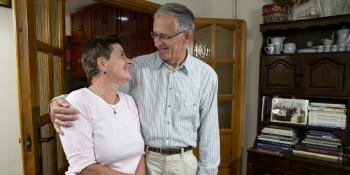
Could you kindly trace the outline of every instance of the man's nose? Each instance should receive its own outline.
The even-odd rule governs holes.
[[[160,40],[158,36],[157,36],[153,38],[154,44],[157,49],[160,45],[162,45],[163,42]]]

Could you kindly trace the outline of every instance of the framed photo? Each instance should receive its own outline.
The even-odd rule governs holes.
[[[13,0],[0,0],[0,6],[2,6],[6,7],[11,8],[11,1]]]
[[[271,109],[271,121],[274,122],[288,123],[295,124],[306,125],[307,121],[308,111],[308,105],[309,101],[308,100],[300,99],[296,99],[276,98],[275,96],[272,100]]]

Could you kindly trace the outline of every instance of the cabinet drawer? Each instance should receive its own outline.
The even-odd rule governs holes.
[[[350,175],[350,170],[342,170],[341,173],[341,175]]]
[[[262,166],[251,164],[249,164],[248,167],[248,175],[283,175],[285,171],[285,170],[271,168],[271,167]]]
[[[339,173],[337,168],[323,166],[321,165],[312,164],[308,163],[295,161],[291,161],[290,164],[290,170],[294,172],[311,175],[338,175],[338,173]]]
[[[249,150],[248,155],[248,162],[258,165],[264,165],[275,168],[283,169],[287,169],[289,164],[288,165],[288,160],[286,160],[282,157],[274,155],[271,155],[263,153],[255,152],[250,152]]]

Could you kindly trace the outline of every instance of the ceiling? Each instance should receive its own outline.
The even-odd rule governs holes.
[[[70,14],[76,11],[77,11],[82,8],[92,4],[97,3],[96,1],[92,0],[65,0],[65,12],[66,14]]]

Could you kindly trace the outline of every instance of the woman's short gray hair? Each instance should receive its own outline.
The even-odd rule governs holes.
[[[167,3],[163,5],[155,12],[154,17],[159,16],[172,16],[176,18],[177,20],[177,28],[178,32],[184,31],[187,30],[194,30],[195,28],[194,20],[194,16],[192,12],[186,7],[180,4],[176,3]]]
[[[104,59],[109,60],[113,49],[112,45],[116,43],[121,45],[121,43],[119,39],[115,37],[96,36],[88,40],[85,44],[83,48],[82,53],[81,60],[84,71],[89,82],[91,82],[92,77],[98,74],[101,71],[98,69],[97,60],[100,57],[106,58]]]

